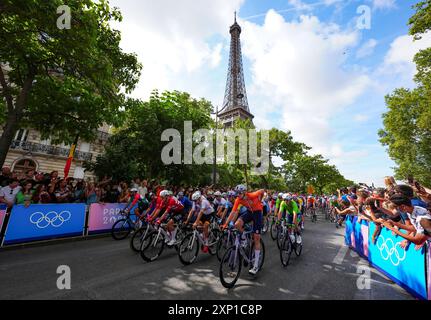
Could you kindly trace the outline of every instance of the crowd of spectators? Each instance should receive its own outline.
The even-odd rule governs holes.
[[[359,215],[359,220],[367,220],[372,221],[376,224],[376,228],[372,238],[373,243],[377,240],[383,226],[389,229],[394,233],[405,239],[400,246],[405,247],[411,242],[415,244],[418,249],[431,239],[431,190],[421,185],[416,181],[410,178],[406,184],[397,184],[393,177],[385,177],[385,184],[386,188],[372,188],[364,187],[359,189],[355,188],[345,189],[339,190],[338,198],[342,208],[336,210],[340,217],[339,225],[343,218],[347,214]]]
[[[131,181],[114,181],[108,177],[102,178],[99,182],[69,177],[65,179],[60,177],[58,171],[53,171],[50,173],[37,172],[33,170],[29,170],[23,173],[12,172],[9,167],[3,167],[0,174],[0,203],[4,203],[10,208],[16,204],[22,204],[28,206],[32,204],[65,203],[85,203],[89,205],[93,203],[127,203],[130,199],[130,190],[135,187],[141,196],[148,198],[150,193],[154,193],[163,186],[176,194],[181,191],[190,196],[196,189],[184,186],[170,186],[154,179],[150,180],[136,178]],[[200,190],[206,193],[208,187]]]
[[[49,173],[36,172],[32,170],[22,173],[11,172],[10,167],[3,167],[0,174],[0,203],[5,203],[9,208],[16,204],[23,204],[27,206],[31,204],[64,203],[84,203],[88,204],[97,203],[120,203],[129,201],[129,190],[133,187],[138,189],[143,197],[158,185],[157,181],[148,181],[137,178],[130,182],[123,181],[115,182],[106,177],[99,182],[69,177],[65,179],[59,176],[58,171],[53,171]]]

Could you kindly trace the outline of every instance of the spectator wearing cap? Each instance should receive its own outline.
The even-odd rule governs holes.
[[[9,209],[10,208],[16,203],[16,197],[18,193],[21,189],[18,179],[14,178],[16,179],[10,179],[8,185],[0,189],[0,203],[5,203]]]

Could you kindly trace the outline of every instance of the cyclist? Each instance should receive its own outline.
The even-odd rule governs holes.
[[[310,194],[307,199],[307,209],[311,210],[311,209],[315,210],[316,206],[316,201],[313,195]]]
[[[177,198],[170,194],[170,191],[166,190],[160,191],[160,197],[162,197],[163,201],[160,207],[155,210],[159,209],[159,213],[162,208],[165,209],[163,214],[157,223],[162,223],[165,219],[169,221],[168,222],[166,228],[170,237],[169,241],[167,243],[168,246],[173,246],[176,242],[176,233],[178,228],[174,226],[174,222],[180,223],[182,219],[184,211],[184,207],[180,201]]]
[[[235,199],[236,195],[237,194],[233,191],[228,191],[227,195],[227,199],[224,207],[219,213],[219,218],[223,221],[225,218],[227,214],[228,218],[230,214],[233,207],[233,203]]]
[[[265,191],[263,189],[253,192],[247,192],[247,187],[243,185],[239,185],[234,189],[237,193],[237,197],[235,201],[234,206],[232,210],[232,214],[236,215],[240,204],[247,208],[247,212],[241,215],[235,223],[235,227],[243,233],[244,224],[253,221],[253,236],[255,252],[255,258],[253,267],[249,271],[250,274],[255,275],[258,273],[259,269],[260,252],[261,252],[260,242],[263,216],[262,215],[262,199],[264,195]],[[230,223],[228,218],[228,220],[226,224]]]
[[[138,189],[134,188],[133,187],[130,191],[130,197],[129,201],[124,210],[128,214],[132,208],[138,203],[138,207],[134,210],[134,213],[139,221],[144,216],[144,212],[148,209],[149,205],[149,203],[147,199],[143,197],[138,193]]]
[[[278,212],[280,207],[280,205],[283,200],[282,198],[283,194],[283,193],[279,192],[281,193],[278,193],[277,198],[275,203],[275,207],[274,216],[278,216]]]
[[[217,216],[220,216],[220,212],[225,208],[226,203],[226,199],[222,197],[222,193],[220,191],[216,191],[214,194],[215,200],[214,198],[213,204],[214,208],[217,213]]]
[[[301,244],[302,240],[300,235],[300,231],[298,227],[300,219],[299,216],[300,212],[298,207],[296,203],[292,197],[291,196],[287,196],[286,201],[285,199],[287,218],[286,216],[288,225],[294,225],[294,230],[293,230],[297,235],[296,240],[298,244]]]
[[[195,228],[199,225],[203,225],[204,230],[203,235],[204,233],[204,246],[202,250],[206,253],[209,251],[208,248],[209,226],[214,213],[214,209],[211,205],[209,201],[202,195],[200,191],[196,191],[192,196],[192,200],[196,202],[196,204],[200,206],[200,210],[196,219],[192,227]]]

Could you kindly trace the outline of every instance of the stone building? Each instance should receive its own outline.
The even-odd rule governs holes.
[[[32,129],[19,129],[16,133],[8,152],[4,165],[9,167],[15,172],[25,172],[32,169],[46,173],[49,173],[55,170],[59,172],[59,176],[64,176],[64,169],[70,149],[69,145],[52,145],[49,140],[42,140],[39,132]],[[83,165],[85,161],[95,160],[98,154],[103,153],[103,149],[110,135],[108,126],[104,126],[98,129],[97,139],[91,143],[79,140],[76,149],[74,159],[69,172],[69,177],[84,179],[93,179],[94,175],[90,172],[85,172]]]

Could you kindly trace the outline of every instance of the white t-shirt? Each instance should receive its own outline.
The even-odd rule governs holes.
[[[223,198],[219,199],[221,200],[215,199],[214,201],[214,205],[218,205],[225,206],[226,202],[227,201]]]
[[[142,198],[143,196],[143,199],[146,195],[148,191],[147,192],[147,187],[140,187],[139,186],[138,191]]]
[[[408,213],[407,214],[411,222],[419,234],[424,234],[425,231],[421,225],[420,220],[425,219],[431,220],[431,215],[427,209],[417,206],[415,206],[413,212],[411,213],[412,214]]]
[[[214,211],[214,209],[208,200],[204,197],[202,197],[201,200],[201,210],[202,210],[204,215],[209,215],[213,213]]]
[[[17,193],[21,190],[21,189],[20,185],[13,189],[8,186],[6,186],[0,189],[0,197],[4,197],[7,202],[15,203]]]

